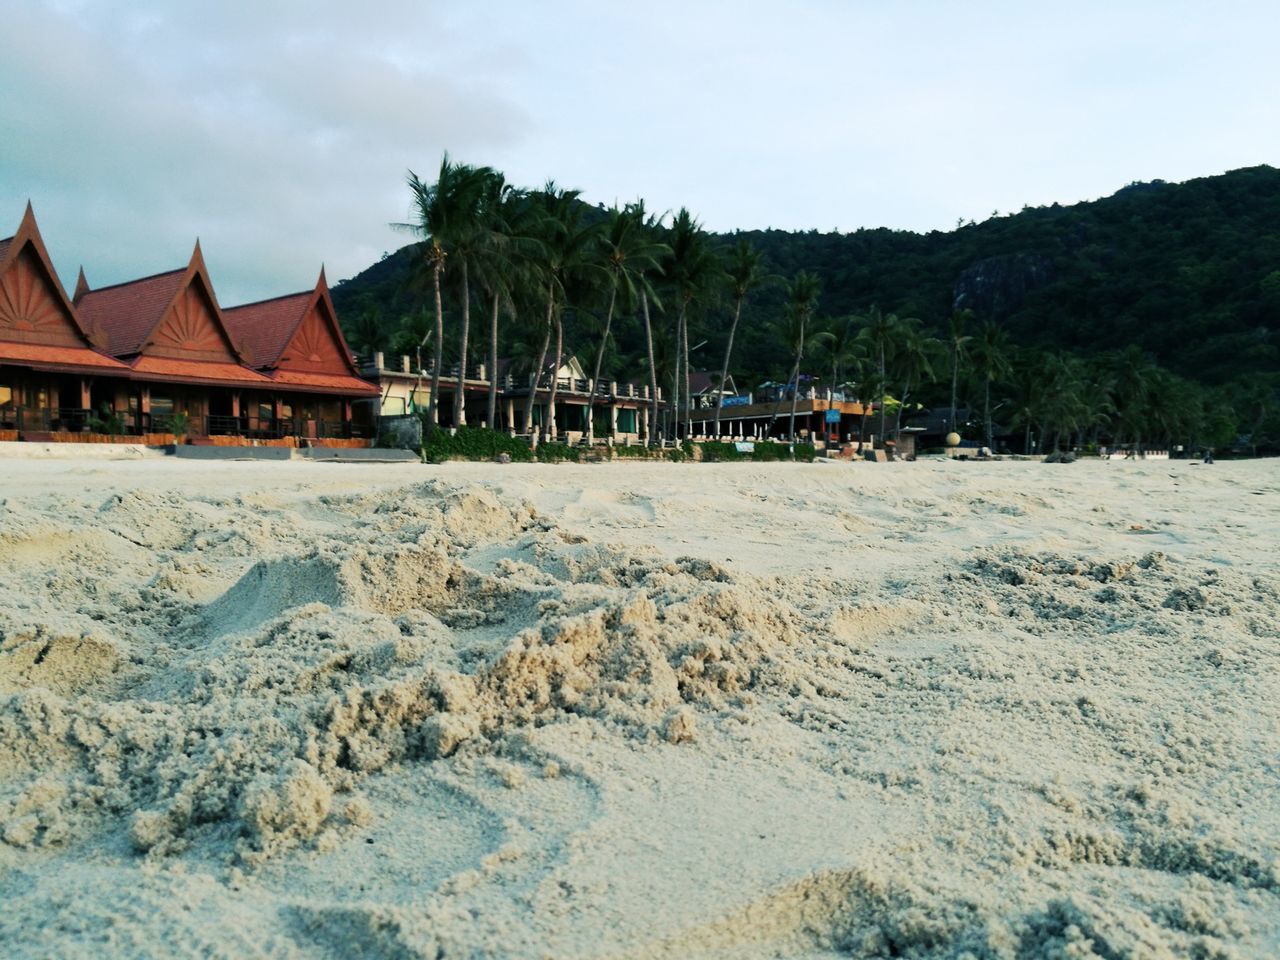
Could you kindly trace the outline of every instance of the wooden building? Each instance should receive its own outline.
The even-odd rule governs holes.
[[[378,396],[376,387],[361,380],[339,329],[322,272],[314,290],[224,312],[219,305],[198,242],[185,268],[92,290],[81,271],[73,299],[68,299],[54,271],[29,204],[17,235],[0,243],[0,432],[0,439],[49,439],[51,434],[99,431],[135,435],[172,434],[200,442],[206,438],[234,436],[250,439],[347,439],[372,432],[353,418],[352,399]]]
[[[97,402],[110,400],[128,381],[129,367],[104,353],[105,336],[84,322],[66,295],[49,258],[29,203],[16,235],[0,242],[0,439],[15,440],[25,435],[37,438],[58,430],[83,430]]]

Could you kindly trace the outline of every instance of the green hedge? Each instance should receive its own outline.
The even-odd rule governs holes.
[[[702,452],[702,459],[707,462],[738,462],[742,461],[761,462],[790,461],[791,453],[788,444],[776,442],[755,442],[753,452],[740,452],[734,443],[718,442],[706,442],[698,445]],[[795,460],[802,462],[811,462],[816,456],[815,447],[811,444],[795,444]]]
[[[425,434],[421,454],[425,462],[439,463],[452,459],[481,460],[492,460],[502,453],[508,454],[513,462],[530,462],[534,457],[528,444],[503,432],[474,427],[462,427],[452,434],[446,429],[437,429]]]

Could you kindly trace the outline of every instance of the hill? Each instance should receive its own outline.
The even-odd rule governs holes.
[[[820,316],[859,313],[871,305],[915,317],[941,332],[954,308],[970,308],[978,318],[1001,321],[1016,344],[1093,354],[1136,344],[1162,367],[1207,385],[1224,384],[1253,373],[1275,373],[1280,367],[1280,169],[1259,166],[1176,184],[1159,181],[1130,184],[1107,198],[1065,206],[1039,207],[925,234],[881,228],[842,233],[743,230],[720,238],[727,244],[743,236],[764,253],[770,271],[786,278],[803,268],[816,272],[823,282]],[[419,309],[424,300],[413,284],[415,248],[410,244],[334,288],[334,300],[356,343],[390,338],[404,316]],[[777,287],[762,291],[747,308],[735,370],[745,384],[780,374],[785,364],[769,323],[779,312],[783,292]],[[709,341],[694,365],[714,366],[727,330],[727,308],[707,309],[690,336]],[[637,325],[622,323],[614,368],[623,368],[642,352]],[[588,317],[569,321],[579,344],[587,340]]]

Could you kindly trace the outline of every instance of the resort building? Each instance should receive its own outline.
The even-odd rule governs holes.
[[[549,360],[535,390],[533,373],[520,374],[513,359],[498,360],[496,428],[517,435],[525,433],[526,418],[532,403],[532,430],[539,431],[548,421],[552,376],[556,377],[556,428],[559,439],[569,443],[582,443],[587,430],[587,403],[595,403],[594,426],[597,438],[623,444],[640,443],[644,436],[644,412],[651,404],[649,387],[633,383],[602,379],[594,392],[579,360],[568,355],[558,364]],[[427,410],[431,386],[431,368],[418,369],[415,359],[406,355],[390,358],[378,351],[361,369],[361,375],[378,383],[379,397],[366,405],[380,417],[393,418]],[[485,425],[490,384],[486,364],[477,364],[465,381],[465,424]],[[457,388],[457,366],[440,379],[439,424],[446,428],[454,426],[454,398]]]
[[[58,430],[83,430],[95,400],[111,399],[127,384],[130,371],[126,364],[104,354],[105,334],[86,325],[67,297],[50,261],[29,204],[15,236],[0,242],[0,440],[15,440],[24,434],[43,435]]]
[[[716,409],[714,396],[708,406],[698,405],[696,394],[694,407],[682,417],[682,424],[688,422],[691,439],[762,440],[787,438],[794,388],[789,384],[765,384],[754,394],[720,397],[720,420],[719,437],[714,436],[716,429]],[[868,428],[872,406],[847,397],[842,391],[815,385],[812,379],[802,378],[796,398],[796,439],[824,446],[873,441],[873,437],[863,431]]]
[[[214,442],[213,438],[236,438],[223,442],[348,440],[371,433],[371,426],[354,419],[352,400],[377,396],[377,388],[360,379],[338,325],[322,272],[315,290],[230,310],[231,319],[220,309],[198,242],[185,268],[93,290],[81,271],[73,298],[68,298],[54,270],[29,204],[17,234],[0,243],[0,439],[65,439],[76,433],[101,433]]]
[[[523,377],[515,376],[511,361],[499,361],[499,380],[505,405],[505,421],[516,432],[523,432],[528,408],[532,405],[532,420],[536,430],[549,422],[552,378],[556,381],[555,425],[558,439],[571,444],[582,442],[586,438],[588,405],[594,405],[593,419],[596,438],[626,445],[644,442],[644,411],[652,403],[649,385],[603,379],[593,383],[575,356],[565,355],[559,362],[549,361],[536,383],[532,371]],[[663,401],[660,389],[657,400]]]

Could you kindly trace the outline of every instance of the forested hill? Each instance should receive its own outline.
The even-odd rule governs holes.
[[[769,271],[787,278],[804,268],[821,277],[820,317],[860,313],[871,305],[918,319],[940,332],[955,308],[970,308],[978,318],[1001,321],[1015,343],[1095,354],[1136,343],[1163,367],[1206,384],[1223,383],[1249,373],[1274,373],[1280,363],[1280,170],[1261,165],[1175,185],[1159,181],[1132,184],[1101,200],[1065,206],[1037,207],[927,234],[869,228],[851,233],[744,231],[720,238],[727,244],[743,236],[765,254]],[[413,248],[405,248],[335,288],[333,297],[345,324],[354,331],[372,313],[388,337],[404,316],[420,307],[422,295],[412,292]],[[781,288],[762,291],[748,307],[735,370],[748,380],[780,373],[784,351],[771,330],[784,296]],[[727,307],[709,309],[692,335],[707,339],[712,357],[727,328]],[[638,352],[625,325],[618,346],[623,357]]]

